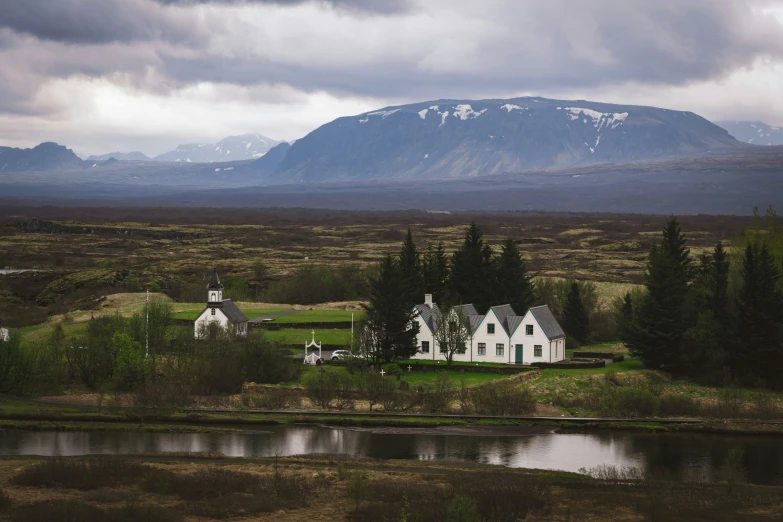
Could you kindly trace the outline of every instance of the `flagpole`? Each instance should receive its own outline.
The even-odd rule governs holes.
[[[149,290],[147,287],[146,292],[146,327],[145,354],[145,359],[149,354]]]

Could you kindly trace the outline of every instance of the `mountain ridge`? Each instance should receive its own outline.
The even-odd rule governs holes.
[[[437,100],[387,107],[353,116],[341,117],[318,128],[294,143],[274,173],[269,178],[269,182],[315,182],[331,180],[405,178],[468,177],[515,171],[552,170],[599,163],[618,163],[683,156],[715,149],[743,147],[726,130],[691,112],[641,106],[612,104],[579,100],[554,100],[536,97],[505,99],[467,100]]]
[[[772,126],[760,121],[730,121],[714,122],[719,126],[725,129],[739,141],[751,144],[765,146],[772,146],[783,145],[783,127]]]

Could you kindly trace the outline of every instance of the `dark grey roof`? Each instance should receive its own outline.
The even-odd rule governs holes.
[[[215,268],[212,273],[208,282],[207,288],[210,289],[214,288],[218,288],[222,289],[223,287],[221,283],[220,282],[218,274]]]
[[[471,332],[475,333],[483,320],[485,316],[477,314],[472,314],[467,317],[469,317]]]
[[[453,308],[456,312],[468,317],[472,315],[478,315],[477,311],[473,304],[465,304],[463,305],[454,306]]]
[[[434,333],[436,328],[435,321],[435,314],[439,310],[437,304],[433,304],[431,309],[429,305],[420,304],[415,307],[419,315],[432,332]]]
[[[512,336],[519,326],[522,324],[523,316],[517,316],[513,316],[507,317],[508,328],[507,329],[509,336]]]
[[[530,311],[535,318],[549,340],[565,336],[564,332],[549,308],[546,304],[538,307],[531,308]]]
[[[226,316],[231,322],[236,323],[247,322],[248,318],[244,314],[236,305],[233,301],[229,300],[223,300],[221,308],[223,312]]]
[[[491,309],[508,335],[511,335],[511,331],[509,327],[509,318],[515,316],[516,314],[512,307],[507,304],[506,305],[502,305],[491,307]]]

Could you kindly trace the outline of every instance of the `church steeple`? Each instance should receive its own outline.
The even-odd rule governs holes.
[[[216,268],[211,275],[207,286],[208,294],[208,304],[215,304],[223,302],[222,294],[223,290],[223,285],[221,284]]]

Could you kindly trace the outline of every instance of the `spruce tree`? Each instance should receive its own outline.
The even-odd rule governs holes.
[[[484,243],[483,234],[475,222],[471,222],[466,232],[464,241],[460,248],[453,253],[450,277],[450,285],[458,302],[465,304],[472,303],[480,313],[485,313],[492,304],[492,292],[495,287],[493,278],[494,272],[492,265],[492,249]]]
[[[618,328],[621,341],[626,344],[629,342],[628,337],[633,320],[634,308],[630,292],[627,292],[620,307],[617,319]]]
[[[448,258],[442,243],[434,247],[430,244],[423,258],[423,283],[425,292],[433,295],[434,302],[441,303],[448,301],[447,297],[449,274]]]
[[[575,281],[571,283],[564,307],[563,320],[563,327],[566,334],[576,340],[582,345],[586,344],[589,336],[589,319],[580,295],[579,285]]]
[[[783,382],[779,374],[783,360],[781,332],[783,325],[783,296],[777,286],[780,276],[775,260],[765,241],[758,240],[746,247],[741,273],[742,283],[738,298],[739,319],[738,324],[738,346],[735,352],[734,365],[747,381],[764,380],[766,384],[780,386]]]
[[[690,253],[686,246],[686,237],[681,231],[677,219],[673,217],[666,222],[661,243],[652,247],[649,255],[645,277],[648,292],[634,311],[634,318],[627,333],[627,344],[632,354],[641,358],[648,367],[661,368],[674,372],[683,372],[683,351],[686,332],[691,325],[691,321],[686,313],[690,279],[692,274]]]
[[[408,307],[412,307],[416,304],[423,302],[424,294],[424,290],[421,257],[416,248],[412,235],[411,229],[409,227],[402,247],[399,259],[400,268],[402,273],[403,284],[400,289],[407,301]]]
[[[398,260],[391,256],[386,256],[381,263],[377,276],[370,278],[370,296],[368,305],[363,305],[366,312],[366,326],[369,331],[365,337],[373,339],[373,351],[372,356],[383,359],[388,362],[395,358],[407,358],[416,353],[417,348],[418,322],[415,321],[416,313],[413,306],[409,306],[408,299],[400,290],[404,282],[403,273]]]
[[[532,276],[528,274],[526,263],[514,241],[509,238],[503,242],[501,250],[494,263],[495,273],[494,281],[496,286],[493,295],[493,304],[509,304],[518,315],[524,315],[535,302],[535,289]]]

